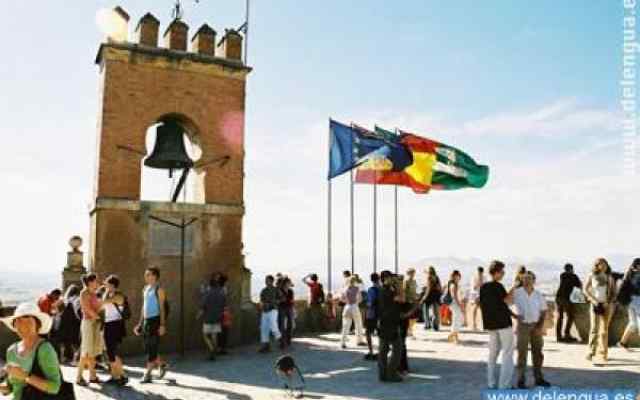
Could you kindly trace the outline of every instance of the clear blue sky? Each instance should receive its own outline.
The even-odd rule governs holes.
[[[624,176],[619,109],[623,3],[572,1],[519,2],[499,0],[480,3],[473,1],[389,1],[377,0],[333,1],[253,0],[249,63],[255,68],[248,85],[245,243],[249,268],[275,267],[287,271],[323,268],[325,261],[325,220],[326,130],[328,117],[413,131],[456,145],[493,168],[487,189],[417,196],[406,190],[401,191],[402,264],[406,265],[425,256],[532,256],[587,259],[602,254],[637,254],[640,222],[638,182]],[[131,14],[133,26],[145,11],[152,11],[166,28],[172,4],[171,0],[84,1],[74,3],[13,1],[2,5],[0,78],[0,125],[4,134],[0,154],[3,256],[0,267],[39,268],[56,274],[65,263],[66,239],[77,232],[87,238],[94,169],[97,98],[97,72],[93,62],[101,37],[95,18],[98,8],[122,5]],[[219,32],[242,23],[245,0],[225,1],[203,0],[197,5],[185,0],[185,19],[194,31],[205,20]],[[358,266],[370,266],[370,187],[357,187]],[[336,264],[347,263],[346,181],[336,180]],[[391,190],[381,193],[381,263],[392,262]]]

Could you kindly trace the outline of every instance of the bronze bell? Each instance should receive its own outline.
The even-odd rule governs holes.
[[[151,155],[144,160],[144,165],[148,167],[160,169],[167,169],[171,172],[172,170],[189,168],[193,167],[194,163],[187,154],[184,144],[183,136],[184,132],[183,128],[177,121],[169,119],[164,121],[157,128],[155,145]]]

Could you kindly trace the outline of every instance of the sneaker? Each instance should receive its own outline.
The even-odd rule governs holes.
[[[79,378],[81,379],[76,380],[76,385],[84,387],[87,387],[88,385],[88,384],[83,378]]]
[[[149,372],[145,372],[141,380],[140,379],[140,384],[147,384],[152,383],[152,377],[150,373]]]
[[[621,341],[618,344],[620,347],[629,352],[631,352],[631,350],[629,346]]]
[[[551,385],[550,383],[543,379],[538,379],[535,381],[535,385],[541,387],[550,387]]]
[[[162,364],[161,364],[158,369],[159,369],[158,377],[159,379],[163,379],[165,376],[167,372],[169,367],[167,363],[166,362]]]
[[[578,339],[574,337],[570,336],[566,336],[568,337],[565,337],[564,341],[568,343],[577,343],[578,341]]]
[[[517,384],[517,389],[527,389],[527,386],[524,380],[519,380]]]

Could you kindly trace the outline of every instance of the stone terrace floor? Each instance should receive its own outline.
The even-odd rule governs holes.
[[[463,332],[464,344],[457,347],[446,342],[447,332],[427,332],[417,328],[418,338],[408,340],[411,373],[404,383],[381,383],[377,382],[376,363],[363,360],[364,348],[354,348],[353,339],[350,348],[344,351],[339,348],[339,334],[329,334],[316,337],[304,337],[296,339],[291,353],[302,370],[307,383],[306,399],[423,399],[436,400],[479,399],[481,390],[486,387],[487,334]],[[78,399],[155,399],[159,400],[216,399],[242,400],[287,398],[271,366],[280,353],[274,352],[267,355],[257,354],[255,346],[235,349],[231,355],[220,357],[214,362],[205,361],[200,354],[191,354],[185,359],[169,357],[172,367],[165,380],[146,385],[139,385],[142,358],[126,359],[131,382],[127,388],[120,389],[106,385],[92,385],[88,388],[76,388]],[[555,386],[565,388],[628,388],[640,390],[640,349],[630,353],[616,347],[610,350],[610,360],[608,366],[594,366],[585,360],[586,345],[558,344],[548,337],[545,343],[545,378]],[[64,367],[64,376],[71,381],[75,376],[75,368]]]

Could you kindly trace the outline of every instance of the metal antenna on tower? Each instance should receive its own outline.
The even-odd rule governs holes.
[[[182,18],[183,14],[183,12],[181,2],[180,0],[176,0],[172,11],[172,18],[176,20],[180,20]]]

